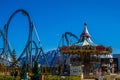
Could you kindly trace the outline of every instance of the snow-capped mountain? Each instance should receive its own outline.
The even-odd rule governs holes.
[[[51,66],[51,67],[62,64],[63,62],[62,54],[58,51],[60,50],[52,50],[45,53],[41,54],[40,55],[38,58],[38,61],[41,66],[45,66],[46,65],[46,61],[47,61],[49,65],[47,66]],[[23,57],[20,62],[22,64],[26,61],[26,57]],[[42,55],[45,54],[45,57]],[[34,56],[32,56],[33,58],[34,60]],[[46,59],[45,60],[45,58],[46,58]]]
[[[62,64],[62,60],[63,61],[61,53],[60,54],[59,50],[52,50],[47,52],[46,51],[45,56],[47,61],[49,65],[49,66],[53,66]],[[43,56],[39,56],[38,61],[41,65],[45,65],[46,62]]]

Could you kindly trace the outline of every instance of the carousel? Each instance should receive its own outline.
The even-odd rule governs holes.
[[[62,44],[59,48],[59,49],[63,56],[64,58],[64,61],[63,68],[65,68],[64,65],[68,65],[70,67],[69,70],[71,72],[67,72],[71,74],[69,75],[80,75],[82,71],[84,75],[89,75],[89,74],[94,72],[94,70],[101,67],[100,65],[101,61],[101,58],[100,57],[104,55],[107,56],[105,55],[110,55],[111,51],[112,53],[112,49],[111,47],[107,47],[103,45],[99,45],[94,43],[91,39],[91,35],[89,33],[87,28],[87,24],[85,22],[84,24],[84,29],[81,35],[80,34],[80,38],[79,38],[73,34],[71,32],[69,35],[75,38],[76,38],[76,42],[74,43],[70,42],[72,41],[70,37],[70,40],[68,39],[66,35],[69,33],[67,31],[67,34],[62,35],[62,38],[67,41],[66,42],[67,44],[65,45],[63,40],[62,40]],[[64,56],[68,56],[67,57],[66,59]],[[64,69],[63,72],[64,74]]]

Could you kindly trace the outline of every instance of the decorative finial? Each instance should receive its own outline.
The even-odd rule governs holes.
[[[84,26],[87,26],[87,24],[88,23],[84,22]]]

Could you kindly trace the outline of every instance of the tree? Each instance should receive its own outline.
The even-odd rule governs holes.
[[[38,66],[38,62],[36,61],[35,61],[33,69],[33,76],[34,80],[41,80],[41,77],[40,66]]]
[[[24,62],[23,66],[22,66],[20,75],[21,79],[27,79],[27,66],[25,62]]]
[[[11,64],[15,66],[17,66],[18,62],[17,63],[16,52],[14,48],[11,54]]]

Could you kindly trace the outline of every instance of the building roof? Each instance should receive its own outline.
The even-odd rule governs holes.
[[[96,44],[95,45],[91,39],[91,36],[88,31],[87,26],[86,22],[85,24],[84,22],[84,29],[80,36],[79,44],[78,42],[76,45],[83,46],[88,45],[95,46]]]

